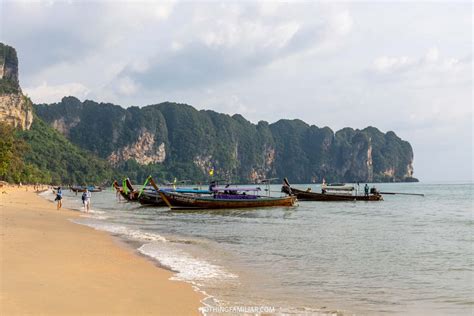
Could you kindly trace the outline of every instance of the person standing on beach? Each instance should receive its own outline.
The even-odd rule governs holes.
[[[85,208],[86,193],[86,191],[83,192],[81,197],[84,208]]]
[[[60,187],[57,188],[57,189],[55,201],[57,201],[57,210],[61,209],[62,205],[62,191]]]
[[[82,197],[85,211],[88,212],[90,211],[91,196],[91,192],[86,188],[85,192],[84,192]]]
[[[367,183],[366,183],[364,188],[365,196],[367,196],[368,198],[369,194],[369,187]]]

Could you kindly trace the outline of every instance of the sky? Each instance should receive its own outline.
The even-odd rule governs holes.
[[[293,2],[259,1],[52,1],[13,1],[1,0],[0,5],[0,41],[16,48],[20,64],[20,82],[24,91],[37,103],[51,103],[60,101],[62,97],[72,95],[84,100],[113,103],[124,106],[143,106],[168,101],[191,104],[198,109],[209,109],[228,114],[238,113],[255,123],[261,120],[272,122],[282,119],[301,119],[309,124],[321,127],[328,126],[335,131],[347,126],[355,128],[374,126],[384,132],[393,131],[413,146],[415,175],[423,181],[473,181],[473,74],[472,70],[473,34],[473,8],[471,2],[380,1],[372,2],[297,1]]]

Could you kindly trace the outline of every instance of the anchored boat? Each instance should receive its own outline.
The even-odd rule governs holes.
[[[182,188],[170,187],[160,188],[155,182],[151,176],[146,179],[145,185],[150,182],[151,188],[146,188],[138,193],[138,200],[142,205],[151,206],[157,206],[159,207],[167,205],[160,195],[159,191],[164,191],[175,192],[185,194],[211,194],[211,192],[207,190],[203,190]],[[167,183],[168,186],[175,186],[177,182]],[[181,183],[189,182],[189,180],[183,180],[178,182]]]
[[[90,192],[101,192],[102,190],[102,188],[93,186],[70,186],[69,188],[71,191],[76,193],[81,192],[85,192],[86,190],[86,189]]]
[[[143,191],[138,198],[138,202],[143,205],[146,206],[166,206],[166,204],[161,197],[159,193],[155,190],[151,191],[152,190],[146,190],[148,191]]]
[[[134,188],[129,178],[127,178],[123,180],[123,182],[122,187],[119,186],[117,181],[115,180],[113,183],[113,185],[116,190],[125,200],[130,201],[138,201],[138,199],[139,191]]]
[[[303,190],[297,189],[291,186],[287,178],[285,178],[281,191],[285,193],[294,195],[301,201],[379,201],[383,200],[383,196],[379,192],[373,188],[369,195],[358,195],[357,193],[353,194],[355,190],[353,186],[349,186],[344,184],[330,185],[322,185],[322,193],[313,192],[309,189],[307,190]]]
[[[161,190],[159,191],[162,198],[171,209],[221,209],[244,208],[276,207],[281,206],[293,206],[297,200],[295,196],[275,197],[256,195],[255,192],[260,191],[260,188],[239,188],[223,187],[219,188],[215,187],[210,190],[210,194],[190,194]]]

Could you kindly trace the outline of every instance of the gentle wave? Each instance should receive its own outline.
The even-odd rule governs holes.
[[[81,214],[80,217],[83,218],[88,218],[100,220],[105,220],[109,218],[109,216],[101,215],[92,214],[88,213],[84,213],[86,214]]]
[[[156,233],[149,233],[134,229],[131,229],[125,226],[107,223],[93,222],[95,223],[84,222],[76,220],[72,220],[73,222],[91,227],[97,230],[105,231],[113,234],[117,234],[123,237],[137,241],[145,241],[147,242],[152,241],[156,241],[167,242],[166,238]]]
[[[216,280],[223,281],[237,279],[239,276],[226,271],[221,267],[200,259],[196,258],[181,250],[163,246],[155,243],[149,243],[141,246],[138,250],[140,252],[159,261],[162,265],[167,267],[176,272],[176,275],[171,278],[172,280],[189,281],[197,282],[202,281]]]
[[[84,208],[84,207],[74,209],[80,212],[84,213],[84,214],[80,216],[88,215],[93,216],[93,215],[102,214],[106,214],[106,212],[104,211],[90,209],[87,213]]]

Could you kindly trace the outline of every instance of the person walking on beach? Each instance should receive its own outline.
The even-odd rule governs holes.
[[[61,209],[62,205],[62,191],[60,187],[58,187],[56,192],[56,196],[55,201],[57,201],[57,210]]]
[[[367,196],[369,196],[369,187],[367,183],[366,183],[364,187],[365,196],[369,197]]]
[[[88,212],[90,211],[91,196],[91,192],[86,188],[85,192],[83,193],[82,198],[84,206],[85,211]]]
[[[85,208],[86,193],[85,191],[83,192],[81,197],[84,208]]]

